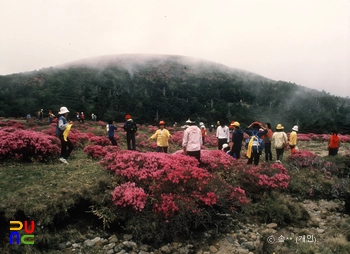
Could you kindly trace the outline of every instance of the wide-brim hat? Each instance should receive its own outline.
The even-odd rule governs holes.
[[[298,131],[298,126],[296,125],[291,129],[294,131]]]
[[[283,130],[285,128],[280,124],[279,123],[276,127],[276,130]]]
[[[61,107],[59,112],[58,113],[58,114],[62,114],[69,113],[69,109],[68,111],[67,107]]]

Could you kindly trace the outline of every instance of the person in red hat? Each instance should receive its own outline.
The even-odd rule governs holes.
[[[159,124],[159,129],[147,140],[149,141],[152,139],[157,139],[157,146],[156,151],[158,152],[162,152],[167,153],[168,149],[168,141],[170,137],[171,139],[171,135],[167,129],[165,129],[165,123],[164,121],[160,121]]]
[[[136,140],[135,136],[137,131],[137,126],[135,122],[134,122],[129,114],[128,113],[125,117],[126,120],[123,127],[126,132],[127,146],[128,150],[136,150]]]

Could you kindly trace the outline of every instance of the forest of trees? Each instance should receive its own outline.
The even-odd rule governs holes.
[[[52,67],[32,72],[0,76],[0,116],[9,117],[24,117],[29,113],[35,116],[37,111],[41,109],[46,113],[51,109],[55,114],[61,106],[67,106],[72,113],[69,117],[74,118],[76,111],[83,111],[88,118],[92,113],[96,114],[99,120],[105,120],[123,121],[126,114],[131,114],[134,120],[141,124],[155,124],[158,120],[162,119],[169,123],[177,122],[182,123],[191,116],[208,124],[214,124],[218,120],[229,122],[236,120],[247,126],[253,121],[271,122],[274,127],[277,123],[282,123],[287,130],[297,123],[301,132],[325,133],[335,128],[342,133],[350,133],[350,99],[333,96],[327,93],[310,89],[291,83],[280,81],[276,82],[251,73],[230,68],[210,62],[198,62],[174,56],[160,57],[139,58],[136,56],[120,57],[113,62],[100,60],[94,65],[81,63],[77,63],[57,68]]]

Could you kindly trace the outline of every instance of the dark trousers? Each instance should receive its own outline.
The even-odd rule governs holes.
[[[269,161],[268,160],[272,161],[272,154],[271,147],[271,143],[265,143],[265,149],[264,147],[265,151],[265,161]]]
[[[259,163],[261,153],[256,151],[252,151],[251,156],[248,160],[247,164],[252,164],[253,162],[254,159],[254,165],[258,165]]]
[[[72,143],[68,137],[66,142],[64,139],[62,134],[59,138],[60,138],[61,142],[61,155],[60,153],[61,158],[67,159],[70,155],[70,154],[74,148],[73,144]]]
[[[205,139],[206,138],[202,136],[202,143],[204,146]]]
[[[110,136],[112,137],[108,137],[111,142],[113,146],[117,146],[117,142],[114,137],[115,136]]]
[[[332,156],[333,156],[337,155],[338,151],[338,148],[329,148],[329,154],[327,155]]]
[[[187,155],[190,156],[195,157],[198,161],[200,164],[200,150],[198,151],[187,151]]]
[[[230,153],[234,158],[239,159],[240,157],[241,148],[237,149],[238,148],[232,148],[232,151]]]
[[[282,160],[284,151],[284,148],[276,148],[277,160]]]
[[[156,152],[162,152],[167,153],[167,151],[168,147],[162,147],[158,146],[157,145]]]
[[[221,150],[223,145],[223,144],[227,143],[227,139],[218,139],[218,150]]]
[[[136,145],[135,134],[134,132],[130,132],[126,134],[127,144],[128,151],[129,150],[136,150]]]

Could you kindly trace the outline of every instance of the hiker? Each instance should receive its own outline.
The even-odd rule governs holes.
[[[115,123],[111,120],[109,120],[107,126],[106,124],[106,129],[108,136],[108,138],[111,142],[113,146],[117,146],[117,142],[114,137],[114,133],[117,128],[114,124]]]
[[[253,122],[253,123],[249,125],[247,129],[245,131],[249,136],[249,143],[248,143],[246,155],[248,158],[247,164],[252,164],[254,160],[254,164],[256,167],[259,163],[260,157],[264,148],[264,144],[263,137],[268,131],[261,123],[257,122]]]
[[[76,117],[79,123],[81,121],[80,114],[80,112],[76,112]]]
[[[59,112],[58,113],[58,121],[56,129],[56,134],[59,138],[61,141],[61,146],[60,161],[65,164],[68,164],[67,159],[74,148],[74,147],[68,136],[73,123],[72,121],[68,122],[67,123],[67,118],[69,111],[66,107],[61,107]]]
[[[93,112],[91,116],[93,122],[95,122],[97,118],[97,117]]]
[[[170,137],[171,139],[171,135],[167,129],[165,129],[165,123],[164,121],[160,121],[159,124],[159,129],[147,140],[149,141],[153,139],[156,139],[157,141],[157,145],[156,152],[162,152],[167,153],[168,149],[168,141]]]
[[[205,141],[205,137],[207,134],[206,129],[203,123],[201,126],[200,124],[200,128],[202,137],[202,145],[204,145]]]
[[[272,161],[271,141],[273,133],[273,132],[271,128],[271,124],[266,122],[265,127],[268,131],[264,136],[264,140],[265,148],[264,147],[265,153],[265,162]]]
[[[281,161],[283,158],[284,149],[287,144],[288,139],[286,133],[282,130],[284,130],[284,127],[280,124],[279,123],[276,127],[276,131],[273,133],[271,141],[273,146],[276,150],[276,154],[277,158],[276,162],[279,163],[281,163]]]
[[[289,140],[289,145],[291,150],[291,154],[297,153],[296,152],[297,138],[298,126],[296,125],[292,128],[292,132],[290,133]]]
[[[196,126],[196,122],[195,119],[191,118],[188,123],[189,127],[185,129],[183,136],[182,146],[183,148],[184,154],[190,156],[195,157],[200,163],[200,152],[202,144],[202,137],[200,129]]]
[[[81,121],[84,125],[85,117],[85,116],[83,112],[81,112],[80,119],[81,117]]]
[[[228,143],[230,142],[229,129],[224,123],[224,121],[219,121],[216,123],[220,125],[217,128],[216,133],[218,148],[218,150],[221,150],[223,144]]]
[[[232,133],[232,145],[230,149],[230,155],[235,158],[238,159],[240,159],[240,155],[242,146],[242,143],[244,136],[243,132],[240,128],[240,123],[236,121],[233,123],[231,123],[234,129]]]
[[[49,118],[48,116],[49,124],[51,124],[52,123],[54,118],[55,118],[55,116],[52,112],[52,110],[49,110]]]
[[[332,130],[332,134],[329,140],[328,144],[328,148],[329,156],[334,156],[338,154],[338,152],[340,145],[340,139],[336,130]]]
[[[225,145],[224,143],[221,150],[224,152],[228,154],[230,150],[230,148],[229,144],[225,143]]]
[[[126,132],[126,134],[127,146],[128,150],[136,150],[136,140],[135,136],[137,132],[137,126],[135,122],[134,122],[129,114],[128,113],[125,117],[126,120],[123,127]]]

